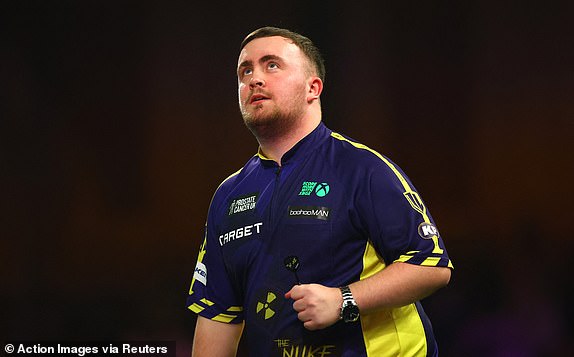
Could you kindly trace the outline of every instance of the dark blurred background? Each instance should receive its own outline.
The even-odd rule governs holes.
[[[221,3],[181,1],[39,1],[3,2],[0,6],[0,220],[1,249],[0,340],[177,340],[179,355],[189,354],[196,317],[184,307],[211,196],[217,185],[256,152],[257,143],[243,124],[237,106],[235,69],[240,41],[253,29],[266,25],[286,27],[310,36],[323,51],[328,71],[322,100],[326,125],[358,140],[392,158],[409,174],[435,217],[456,268],[451,285],[423,302],[434,324],[443,356],[565,356],[574,349],[571,266],[573,208],[574,50],[570,23],[574,6],[565,3],[491,0],[470,2],[326,2],[310,1]]]

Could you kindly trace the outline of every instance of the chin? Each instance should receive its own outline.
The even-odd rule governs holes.
[[[244,122],[247,127],[252,131],[266,130],[265,129],[265,128],[269,128],[274,126],[274,125],[273,121],[260,118],[247,118],[249,119],[244,119]]]
[[[244,120],[245,124],[250,131],[258,138],[268,138],[268,139],[280,136],[285,133],[285,124],[280,118],[274,117],[260,117],[258,118],[251,118]]]
[[[272,125],[278,121],[278,117],[273,113],[269,114],[263,113],[259,110],[254,112],[243,113],[243,117],[245,124],[249,127],[267,126]]]

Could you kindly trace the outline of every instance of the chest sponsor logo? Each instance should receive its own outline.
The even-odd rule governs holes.
[[[324,182],[320,183],[313,181],[304,181],[302,184],[301,189],[299,193],[300,196],[309,196],[313,194],[318,197],[322,197],[326,196],[329,192],[330,188],[329,184]]]
[[[232,200],[229,207],[228,215],[232,215],[245,212],[254,210],[257,202],[258,197],[259,193],[253,193],[247,195],[238,197]]]
[[[324,220],[330,220],[330,208],[326,207],[318,206],[288,206],[288,217],[297,217],[317,219]]]
[[[253,235],[257,235],[261,233],[261,227],[263,224],[263,222],[259,222],[254,224],[241,227],[231,231],[219,236],[219,241],[221,246],[222,246],[232,241]]]

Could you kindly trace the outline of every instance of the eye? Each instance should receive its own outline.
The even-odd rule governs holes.
[[[243,76],[251,75],[253,71],[251,68],[245,68],[242,73]]]
[[[279,68],[279,65],[278,64],[274,62],[271,62],[267,65],[268,69],[275,69]]]

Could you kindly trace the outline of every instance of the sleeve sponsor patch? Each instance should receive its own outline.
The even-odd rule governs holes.
[[[432,223],[424,222],[418,226],[418,232],[421,237],[425,239],[431,239],[435,236],[438,237],[439,233],[437,229]]]
[[[195,280],[200,282],[204,285],[207,285],[207,269],[206,265],[201,262],[197,262],[194,272],[194,278]]]

